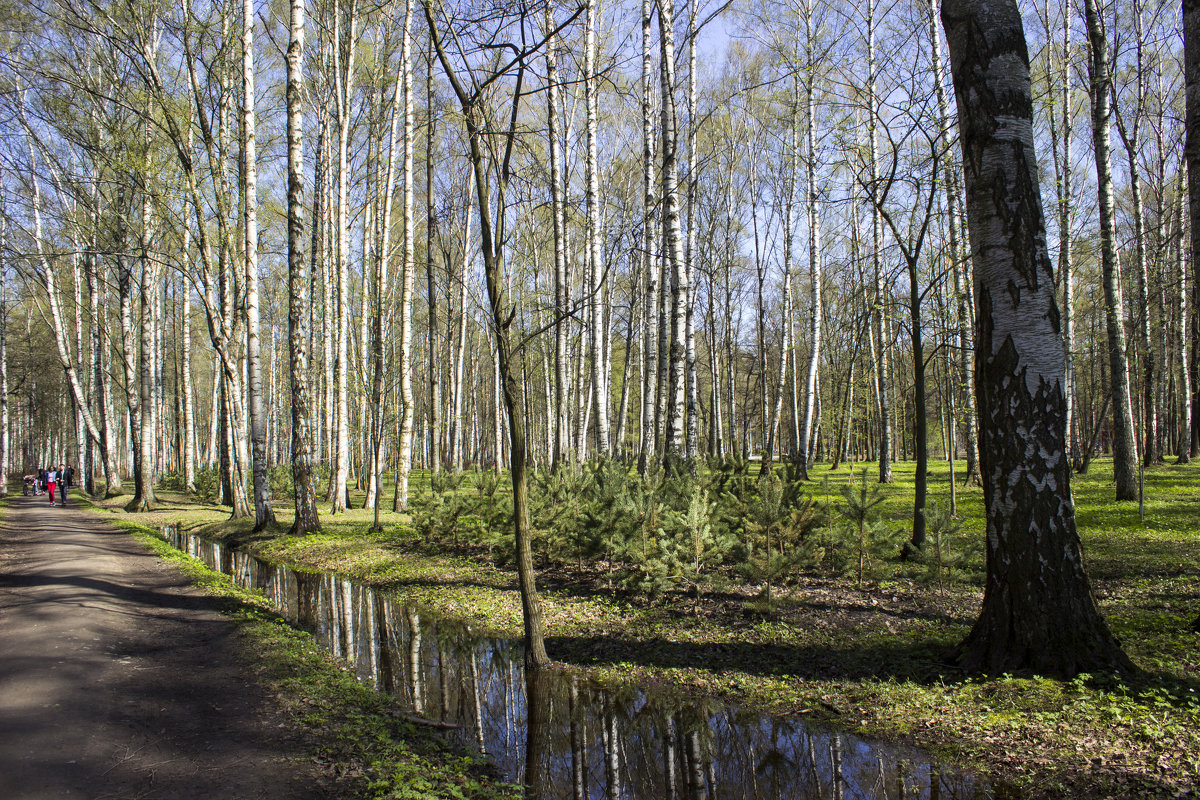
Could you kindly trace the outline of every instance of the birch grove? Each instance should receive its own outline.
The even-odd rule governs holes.
[[[12,41],[2,71],[7,119],[23,120],[2,143],[0,349],[10,355],[0,374],[0,462],[13,475],[53,460],[75,464],[89,493],[132,494],[131,508],[150,508],[164,491],[209,498],[263,530],[277,523],[300,533],[319,529],[318,496],[332,515],[367,507],[377,530],[401,513],[465,469],[500,470],[516,481],[617,459],[645,477],[746,460],[763,472],[849,464],[888,484],[895,462],[917,462],[912,544],[922,546],[926,464],[949,460],[959,487],[983,480],[976,342],[982,328],[975,241],[942,23],[930,0],[893,5],[803,0],[545,2],[491,18],[477,9],[417,0],[292,2],[285,16],[253,0],[163,8],[98,1],[23,10],[27,41]],[[1112,455],[1118,500],[1138,498],[1137,468],[1191,459],[1200,443],[1198,295],[1183,130],[1185,86],[1179,16],[1160,0],[1086,0],[1083,17],[1059,0],[1021,5],[1031,46],[1032,122],[1062,356],[1067,455],[1076,470]],[[34,355],[13,356],[17,334],[28,336]]]

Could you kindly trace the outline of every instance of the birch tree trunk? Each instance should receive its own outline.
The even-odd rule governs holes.
[[[6,334],[8,318],[7,287],[7,205],[4,198],[0,197],[0,477],[0,497],[8,497],[9,445],[9,414],[8,391],[7,349],[7,338]]]
[[[107,283],[101,281],[99,259],[94,255],[87,261],[87,277],[91,307],[92,327],[91,358],[91,379],[97,403],[99,437],[97,441],[101,463],[105,479],[105,497],[118,496],[122,491],[122,484],[115,458],[115,438],[113,434],[111,392],[111,376],[106,357],[109,348],[105,346],[104,326],[101,321],[101,294],[107,291],[104,287]],[[97,236],[98,220],[93,216],[93,236]],[[95,494],[94,479],[90,493]],[[99,250],[93,247],[93,254]]]
[[[427,320],[429,401],[428,413],[430,456],[430,469],[435,473],[441,471],[443,458],[441,447],[442,430],[444,425],[442,419],[440,382],[441,366],[437,358],[438,323],[436,286],[434,272],[434,242],[436,226],[435,188],[434,179],[434,160],[436,125],[436,112],[433,76],[433,54],[429,50],[426,55],[426,109],[428,116],[426,143],[426,279],[428,314]],[[411,26],[408,26],[408,37],[411,37]]]
[[[252,452],[253,498],[255,521],[253,531],[260,531],[275,522],[268,476],[266,437],[266,413],[263,402],[262,371],[259,336],[257,185],[257,155],[255,131],[255,69],[253,48],[254,9],[253,0],[243,0],[243,165],[244,280],[246,296],[246,347],[249,411]]]
[[[331,282],[327,278],[330,266],[328,254],[329,244],[326,221],[329,215],[328,92],[324,92],[326,101],[317,105],[317,138],[313,153],[314,173],[311,230],[309,308],[301,315],[310,322],[312,334],[317,334],[317,302],[321,300],[321,323],[320,334],[322,358],[316,366],[316,344],[309,358],[310,370],[306,380],[313,381],[311,389],[313,434],[309,443],[311,456],[314,461],[320,461],[325,450],[333,407],[326,403],[332,367],[332,347],[329,324]],[[326,43],[319,37],[316,67],[318,76],[324,76],[327,70]]]
[[[800,425],[797,458],[802,477],[807,479],[808,455],[814,428],[814,415],[817,398],[817,385],[822,327],[822,283],[820,213],[816,181],[815,112],[815,74],[818,66],[813,45],[813,13],[812,0],[806,0],[804,6],[806,78],[805,92],[806,114],[806,204],[808,219],[810,296],[809,323],[810,346],[805,383],[803,419]]]
[[[538,668],[551,663],[544,646],[543,618],[533,565],[527,474],[527,434],[510,337],[510,328],[515,315],[505,285],[504,244],[506,240],[506,213],[505,194],[512,176],[511,159],[516,137],[518,114],[529,51],[513,61],[515,77],[506,127],[500,131],[496,148],[485,146],[483,120],[492,117],[484,113],[480,87],[473,74],[469,92],[449,62],[429,3],[423,9],[433,47],[462,109],[474,179],[479,218],[480,241],[504,402],[508,415],[510,473],[512,482],[514,546],[522,604],[526,668]],[[489,176],[495,174],[497,183],[494,198]],[[520,23],[524,24],[526,11],[522,10]],[[492,73],[494,79],[502,73]]]
[[[153,483],[153,441],[152,386],[154,381],[152,357],[153,324],[152,297],[157,284],[155,262],[150,253],[151,243],[154,238],[154,220],[151,212],[150,179],[150,122],[143,122],[142,144],[144,149],[143,161],[138,179],[140,184],[141,202],[139,245],[141,268],[140,293],[140,336],[137,372],[132,362],[126,365],[127,390],[130,394],[131,432],[136,424],[137,432],[134,442],[134,463],[135,495],[125,507],[127,512],[152,511],[156,505]],[[132,295],[130,291],[127,304],[130,316],[127,330],[132,334]],[[126,344],[126,356],[132,361],[132,342]],[[132,400],[135,390],[137,394],[137,414],[133,414],[134,405]],[[153,45],[148,45],[149,59],[154,59]]]
[[[1200,0],[1183,0],[1184,63],[1186,108],[1185,127],[1185,156],[1188,184],[1188,211],[1190,235],[1190,253],[1192,269],[1191,350],[1191,360],[1182,368],[1190,374],[1190,396],[1184,398],[1184,402],[1191,404],[1191,426],[1186,449],[1190,459],[1195,459],[1200,449],[1200,389],[1197,385],[1197,366],[1200,362],[1200,256]],[[1180,349],[1186,349],[1188,336]],[[1181,292],[1187,292],[1186,287],[1181,287]]]
[[[1054,43],[1048,5],[1044,11],[1049,57],[1046,90],[1050,105],[1049,123],[1056,190],[1056,211],[1059,237],[1058,248],[1058,279],[1062,285],[1062,312],[1063,342],[1066,365],[1064,394],[1067,405],[1069,459],[1076,468],[1081,458],[1075,399],[1074,320],[1074,286],[1071,227],[1073,223],[1071,142],[1073,133],[1072,93],[1069,62],[1071,51],[1070,14],[1063,13],[1060,42]]]
[[[463,251],[459,275],[459,310],[456,354],[454,360],[453,395],[451,417],[452,428],[451,445],[451,463],[455,472],[463,468],[463,378],[467,340],[468,301],[467,278],[467,271],[469,263],[469,243],[467,234],[471,226],[472,206],[469,195],[469,186],[473,181],[473,166],[468,174],[468,185],[465,205],[462,244]]]
[[[380,222],[375,231],[375,311],[372,321],[372,363],[373,368],[370,447],[371,473],[368,505],[373,508],[373,532],[383,531],[380,517],[383,464],[383,434],[386,423],[385,406],[385,337],[390,328],[388,268],[391,250],[392,206],[396,169],[395,160],[401,110],[400,97],[408,88],[404,80],[411,73],[407,50],[410,33],[410,11],[407,7],[402,36],[402,53],[394,81],[390,117],[388,152],[385,158],[383,186],[378,199]],[[397,479],[393,507],[398,506],[400,483]]]
[[[1141,418],[1143,441],[1141,457],[1144,466],[1161,461],[1161,454],[1158,450],[1155,354],[1151,346],[1148,261],[1140,163],[1141,123],[1145,108],[1147,95],[1142,6],[1139,0],[1134,0],[1132,12],[1134,33],[1134,72],[1135,94],[1134,108],[1123,114],[1120,106],[1114,103],[1113,114],[1127,157],[1129,176],[1130,207],[1132,219],[1137,298],[1135,327],[1142,370],[1142,388]]]
[[[596,54],[599,19],[599,0],[586,0],[584,77],[586,128],[586,248],[590,283],[587,288],[588,296],[589,320],[592,332],[589,342],[593,407],[596,418],[595,432],[596,454],[601,457],[609,456],[611,436],[609,408],[610,401],[604,353],[605,333],[605,311],[601,295],[607,269],[604,263],[601,238],[597,130],[597,113],[599,82],[596,72]]]
[[[72,273],[74,332],[75,343],[73,362],[77,374],[76,379],[82,390],[83,404],[74,404],[75,457],[70,461],[76,466],[76,475],[82,475],[82,467],[86,461],[86,454],[91,440],[87,435],[82,416],[84,407],[88,404],[87,388],[88,384],[85,378],[86,360],[83,339],[84,325],[83,308],[83,284],[79,252],[84,251],[84,245],[77,235],[72,234],[77,252],[71,255]],[[0,459],[0,470],[4,462]]]
[[[685,381],[685,353],[687,301],[691,294],[687,266],[683,257],[679,202],[677,154],[677,114],[675,97],[674,38],[673,31],[675,16],[674,0],[659,0],[660,42],[660,72],[662,103],[662,166],[663,226],[667,259],[671,272],[672,293],[670,311],[671,333],[669,357],[669,385],[664,453],[677,458],[682,458],[686,390]]]
[[[1190,463],[1192,432],[1196,422],[1193,415],[1192,402],[1193,389],[1188,360],[1189,335],[1194,323],[1194,309],[1190,308],[1188,292],[1189,282],[1189,263],[1186,254],[1190,243],[1184,242],[1184,206],[1185,200],[1184,171],[1191,175],[1191,166],[1179,170],[1179,189],[1177,193],[1175,213],[1176,242],[1174,252],[1174,269],[1178,285],[1176,300],[1179,322],[1177,349],[1180,416],[1178,439],[1176,445],[1177,463]],[[1190,278],[1193,283],[1196,279],[1196,263],[1193,259]]]
[[[783,195],[782,224],[783,238],[782,247],[783,253],[780,340],[779,359],[774,397],[769,420],[764,431],[764,446],[759,476],[770,475],[775,454],[777,437],[784,397],[788,356],[794,347],[791,322],[792,314],[791,286],[793,262],[794,218],[799,154],[799,76],[793,79],[791,102],[790,129],[785,176],[786,186]],[[765,264],[760,261],[758,272],[758,298],[760,362],[763,373],[762,387],[764,402],[767,396],[766,383],[767,360],[766,353],[766,307],[764,295],[764,280]]]
[[[1092,113],[1092,128],[1097,174],[1100,223],[1100,243],[1113,417],[1113,459],[1117,501],[1137,500],[1139,494],[1128,362],[1122,315],[1124,311],[1119,263],[1116,248],[1115,206],[1111,162],[1110,136],[1111,114],[1111,79],[1107,37],[1099,13],[1096,0],[1085,0],[1085,11],[1090,48],[1089,67]]]
[[[569,301],[567,279],[567,265],[560,157],[559,91],[557,65],[559,46],[555,31],[554,0],[547,0],[545,7],[544,29],[548,38],[546,44],[547,128],[550,174],[550,196],[554,245],[554,334],[555,338],[554,373],[554,407],[552,411],[553,443],[551,458],[551,470],[558,471],[571,448],[567,420],[568,409],[567,394],[568,370],[567,357],[568,333],[567,318]]]
[[[138,378],[139,406],[138,422],[139,432],[136,445],[135,494],[125,508],[129,512],[153,510],[157,504],[154,492],[154,466],[153,462],[154,424],[152,409],[154,376],[153,369],[152,345],[154,333],[152,296],[158,284],[156,263],[149,250],[155,235],[148,184],[148,173],[142,176],[142,202],[140,254],[141,266],[141,294],[139,372]]]
[[[947,223],[957,318],[957,375],[955,380],[961,393],[962,423],[965,435],[966,457],[965,484],[976,485],[981,483],[978,462],[977,421],[971,339],[971,319],[968,305],[970,291],[966,273],[970,270],[968,246],[965,240],[966,231],[961,229],[963,217],[959,207],[959,167],[949,156],[951,121],[945,89],[941,52],[940,30],[936,0],[930,0],[930,32],[932,64],[939,119],[938,150],[944,154],[942,186],[946,197]],[[960,405],[956,396],[952,404]],[[956,442],[952,442],[951,447],[956,449]]]
[[[181,364],[180,389],[181,396],[182,423],[184,427],[182,465],[185,492],[192,494],[196,492],[195,481],[196,440],[195,431],[195,403],[193,395],[191,325],[191,288],[189,274],[190,270],[191,230],[185,210],[183,217],[183,238],[182,251],[185,273],[180,282],[181,324],[180,340]],[[192,126],[189,118],[187,139],[189,152],[192,144]]]
[[[401,419],[397,474],[394,505],[404,510],[408,505],[408,489],[412,458],[413,425],[416,412],[413,393],[411,348],[412,338],[412,297],[414,282],[413,146],[414,132],[411,51],[411,20],[414,0],[406,0],[402,52],[402,79],[405,101],[404,110],[402,164],[404,187],[403,212],[404,225],[403,260],[401,267],[401,277],[399,362],[401,403],[400,407]]]
[[[1082,672],[1107,671],[1132,672],[1133,668],[1097,610],[1084,565],[1070,490],[1070,466],[1066,456],[1065,367],[1033,147],[1032,93],[1021,17],[1014,0],[943,0],[942,13],[950,54],[958,109],[977,300],[977,380],[986,519],[987,575],[981,616],[956,654],[964,667],[994,674],[1022,670],[1068,678]]]
[[[349,326],[349,253],[350,246],[349,191],[349,141],[351,118],[350,102],[353,94],[354,56],[357,37],[357,0],[349,0],[348,13],[349,35],[342,35],[342,0],[338,0],[334,8],[334,46],[335,93],[338,127],[338,164],[337,183],[338,205],[336,227],[337,248],[336,319],[334,367],[335,417],[331,434],[334,444],[330,488],[331,514],[347,511],[349,464],[348,350]]]
[[[688,163],[688,177],[686,191],[687,234],[684,263],[688,274],[689,294],[686,301],[685,344],[685,378],[686,384],[684,456],[690,472],[694,474],[697,468],[699,425],[698,377],[696,363],[695,318],[696,293],[699,289],[696,274],[697,249],[696,242],[698,224],[696,211],[699,173],[696,144],[698,130],[697,105],[697,52],[696,1],[690,3],[688,19],[688,59],[689,69],[687,101],[688,126],[687,133]]]
[[[653,78],[652,74],[653,56],[651,32],[653,9],[653,0],[642,0],[641,32],[642,36],[641,87],[643,177],[643,209],[642,260],[646,284],[645,297],[645,322],[643,328],[643,343],[642,408],[638,468],[640,474],[645,475],[657,450],[658,417],[657,413],[659,344],[659,330],[658,309],[659,304],[658,259],[655,252],[655,232],[658,223],[656,217],[654,132],[651,113]]]
[[[47,301],[51,314],[50,325],[60,364],[67,378],[73,400],[78,408],[83,409],[83,419],[89,435],[95,442],[100,443],[100,435],[87,408],[80,379],[73,366],[61,309],[55,271],[45,251],[41,215],[41,197],[38,178],[35,173],[32,180],[33,194],[33,235],[43,287],[47,294]],[[22,115],[22,123],[26,129],[29,150],[31,171],[37,172],[36,159],[34,153],[33,135],[27,126]],[[0,324],[7,321],[7,296],[0,286]],[[0,262],[0,283],[6,276],[6,266]],[[2,413],[7,414],[7,392]],[[2,380],[7,381],[7,371],[5,366]],[[8,252],[0,245],[0,253]],[[123,231],[119,222],[119,237]],[[3,436],[7,438],[7,424]],[[5,463],[0,459],[0,470]],[[8,216],[0,214],[6,222]]]
[[[315,488],[312,474],[310,397],[308,383],[309,307],[307,295],[309,283],[304,254],[303,141],[303,52],[305,28],[304,0],[290,0],[289,39],[286,55],[286,101],[287,105],[288,189],[287,206],[290,375],[292,434],[291,438],[292,468],[296,512],[290,535],[304,535],[320,529]]]
[[[874,284],[871,317],[872,332],[876,347],[876,373],[875,380],[879,410],[879,483],[892,483],[891,460],[891,411],[888,386],[890,357],[884,335],[885,327],[885,306],[888,302],[886,280],[880,254],[882,235],[878,193],[879,171],[876,133],[879,115],[876,82],[875,36],[875,0],[867,0],[868,103],[869,175],[872,197],[872,232],[871,247]]]

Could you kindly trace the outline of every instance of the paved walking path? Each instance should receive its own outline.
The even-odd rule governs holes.
[[[244,798],[323,798],[307,765],[290,761],[301,748],[273,712],[263,690],[253,683],[245,647],[228,621],[215,611],[213,602],[133,540],[84,510],[49,506],[46,497],[14,497],[0,526],[0,799],[19,800],[38,798],[237,800]]]

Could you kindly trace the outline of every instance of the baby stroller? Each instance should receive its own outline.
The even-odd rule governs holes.
[[[28,496],[35,493],[34,484],[34,475],[25,475],[23,478],[23,495]]]

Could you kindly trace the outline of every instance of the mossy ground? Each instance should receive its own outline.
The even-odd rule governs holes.
[[[962,530],[948,545],[961,559],[946,581],[931,581],[924,565],[894,561],[876,564],[862,587],[852,577],[816,572],[804,578],[778,610],[768,616],[745,613],[753,587],[732,585],[701,599],[669,595],[650,600],[610,591],[602,568],[547,567],[541,574],[550,656],[611,682],[663,682],[699,693],[729,697],[779,713],[824,717],[865,735],[913,743],[956,763],[973,767],[1033,797],[1178,797],[1200,785],[1200,638],[1190,628],[1200,609],[1200,465],[1160,466],[1146,471],[1145,521],[1140,520],[1137,503],[1113,503],[1111,462],[1102,459],[1073,481],[1080,533],[1101,609],[1143,674],[1131,682],[1089,675],[1067,684],[1034,676],[967,676],[945,663],[945,653],[968,632],[978,608],[983,580],[982,493],[978,488],[957,488],[957,504]],[[371,511],[322,516],[323,532],[301,538],[285,536],[291,510],[278,501],[279,528],[252,535],[248,521],[226,521],[227,510],[167,493],[157,511],[130,516],[120,511],[120,498],[102,505],[114,513],[146,526],[176,524],[241,543],[263,557],[308,569],[327,570],[389,590],[408,601],[479,622],[501,635],[520,636],[521,620],[515,573],[495,567],[467,549],[451,552],[419,542],[403,514],[383,513],[384,532],[370,533]],[[913,465],[899,462],[880,513],[896,526],[906,526],[912,511]],[[849,471],[813,470],[817,503],[836,502]],[[948,503],[949,477],[945,464],[932,465],[930,502]],[[412,491],[427,489],[428,475],[416,475]]]

